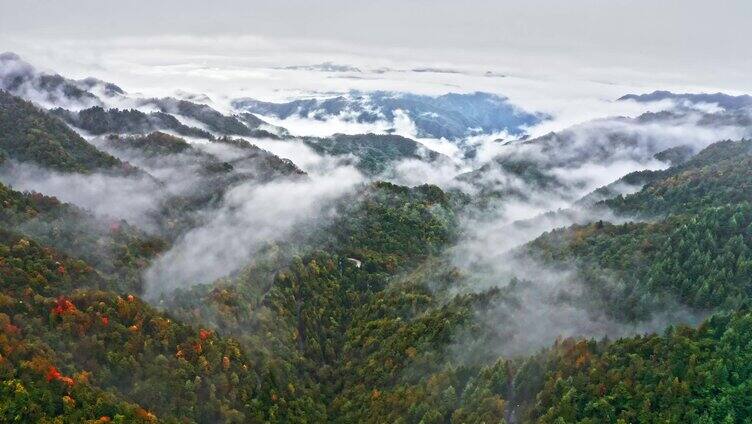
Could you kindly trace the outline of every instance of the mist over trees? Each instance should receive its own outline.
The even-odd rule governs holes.
[[[668,110],[588,121],[539,137],[524,137],[525,127],[552,118],[542,113],[522,111],[505,97],[482,93],[433,96],[376,92],[276,103],[237,98],[229,112],[205,97],[146,97],[97,79],[76,80],[38,71],[13,54],[0,55],[0,296],[0,422],[349,423],[747,422],[752,416],[749,402],[752,272],[752,140],[747,96],[670,94],[626,95],[618,102],[673,102]],[[326,122],[357,111],[348,120],[378,125],[408,116],[420,131],[414,139],[393,132],[296,136],[278,124],[289,118]],[[363,72],[353,67],[307,68],[304,72]],[[454,147],[443,154],[431,149],[443,142]]]

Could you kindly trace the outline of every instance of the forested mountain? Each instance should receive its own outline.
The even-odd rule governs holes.
[[[93,142],[102,149],[133,164],[155,176],[151,196],[156,196],[155,205],[149,213],[150,219],[156,223],[164,237],[174,239],[203,220],[202,213],[219,207],[225,194],[233,188],[243,184],[268,182],[277,179],[296,179],[305,177],[305,173],[288,160],[282,159],[241,139],[221,138],[210,141],[205,144],[190,144],[181,138],[158,132],[143,136],[121,136],[111,135]]]
[[[506,98],[482,94],[430,96],[381,92],[281,104],[244,100],[236,105],[251,112],[228,113],[203,103],[166,97],[132,98],[118,86],[91,79],[77,81],[41,73],[4,54],[0,112],[0,422],[333,423],[447,423],[748,422],[750,418],[752,255],[752,140],[744,99],[713,95],[680,95],[689,102],[717,102],[722,110],[676,109],[590,121],[540,137],[493,142],[490,155],[448,157],[426,148],[418,141],[392,134],[372,134],[293,137],[250,113],[327,119],[346,110],[358,121],[395,117],[403,107],[423,134],[446,137],[480,150],[490,147],[465,136],[529,125],[546,117],[517,110]],[[402,164],[416,162],[440,174],[442,184],[395,185]],[[53,93],[95,102],[72,109]],[[29,97],[30,90],[48,90],[42,100]],[[661,92],[636,101],[669,98]]]
[[[265,126],[269,129],[274,129],[260,119],[250,114],[245,113],[238,116],[228,116],[223,114],[207,105],[171,98],[162,98],[158,99],[140,99],[135,102],[138,107],[155,107],[162,112],[184,117],[193,120],[204,126],[207,130],[220,135],[232,135],[262,137],[269,136],[273,137],[277,135],[261,128]]]
[[[110,95],[120,94],[123,90],[113,84],[103,83],[94,79],[88,79],[80,81],[75,81],[58,75],[38,71],[14,53],[7,52],[0,54],[0,89],[21,97],[40,103],[45,107],[56,104],[62,104],[75,107],[88,107],[102,104],[101,100],[89,90],[101,86],[104,92]]]
[[[14,95],[40,104],[71,125],[95,135],[115,133],[144,134],[155,131],[172,131],[180,135],[212,139],[216,135],[234,135],[260,137],[277,137],[280,129],[268,125],[260,119],[248,113],[241,113],[237,116],[224,115],[208,105],[171,97],[159,98],[144,98],[131,96],[117,85],[92,78],[74,80],[58,75],[39,71],[13,53],[2,53],[0,57],[0,88]]]
[[[155,131],[170,131],[183,136],[214,139],[216,134],[221,136],[234,135],[262,138],[279,138],[278,130],[253,115],[245,113],[237,116],[226,116],[208,106],[187,101],[170,98],[162,99],[137,99],[133,109],[104,108],[97,106],[77,111],[72,111],[61,108],[54,108],[51,112],[73,126],[95,135],[116,133],[137,134],[144,134]],[[195,121],[194,125],[186,125],[177,117]],[[138,109],[139,107],[147,110],[156,107],[160,111],[144,112]]]
[[[619,302],[619,310],[629,318],[644,317],[652,308],[657,295],[701,310],[712,310],[720,306],[732,309],[745,303],[750,292],[749,283],[752,279],[750,248],[752,182],[748,168],[752,159],[752,142],[748,140],[719,142],[708,147],[683,164],[653,174],[639,192],[606,200],[594,206],[606,206],[618,213],[653,218],[654,222],[633,222],[617,225],[602,222],[562,229],[543,235],[528,246],[529,252],[551,262],[573,262],[593,285],[591,289],[595,294],[600,290],[598,278],[604,268],[612,270],[624,281],[622,295],[616,295],[613,286],[605,287],[604,300]]]
[[[428,149],[421,144],[411,139],[396,135],[381,135],[369,133],[357,135],[336,134],[330,137],[324,138],[305,137],[302,141],[319,153],[334,156],[352,156],[356,158],[355,165],[365,173],[371,175],[377,175],[388,171],[394,164],[404,160],[414,159],[428,163],[449,162],[449,158],[441,154]]]
[[[183,124],[173,116],[162,112],[155,112],[145,113],[135,109],[124,110],[114,109],[104,109],[98,106],[74,112],[59,108],[50,111],[55,115],[74,126],[95,135],[100,135],[112,133],[147,133],[159,130],[170,130],[180,135],[204,138],[213,138],[210,132]]]
[[[56,118],[51,117],[29,102],[24,101],[0,89],[0,149],[7,158],[32,163],[62,171],[92,172],[94,170],[123,170],[123,164],[117,159],[98,150]]]
[[[14,54],[5,52],[0,67],[3,78],[0,82],[0,88],[29,101],[40,103],[49,109],[50,114],[59,118],[76,130],[87,136],[126,135],[145,136],[153,132],[162,132],[184,137],[211,140],[237,136],[254,139],[298,141],[286,129],[269,124],[243,108],[230,112],[221,112],[211,105],[197,102],[208,98],[193,97],[195,101],[172,97],[146,98],[129,94],[116,85],[91,78],[77,81],[54,75],[55,80],[64,85],[64,90],[37,82],[53,76],[37,70]],[[357,135],[336,134],[330,137],[301,137],[302,141],[321,154],[343,157],[352,155],[354,165],[364,172],[372,175],[388,172],[398,162],[407,158],[430,162],[447,159],[414,140],[394,135],[363,134]],[[504,99],[478,94],[478,99],[459,96],[454,100],[449,97],[438,103],[460,107],[461,102],[480,103],[469,109],[482,109],[484,103],[505,103]],[[431,99],[427,97],[415,104],[419,106]],[[79,98],[89,99],[91,102],[78,102]],[[60,89],[71,95],[62,95]],[[40,97],[47,99],[41,103]]]

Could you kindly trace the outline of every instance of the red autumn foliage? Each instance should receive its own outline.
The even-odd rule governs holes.
[[[127,296],[127,300],[130,302],[133,302],[135,298],[134,297],[134,296],[130,294]]]
[[[62,376],[62,375],[56,367],[50,366],[48,371],[46,375],[46,380],[49,382],[55,380],[59,380]]]
[[[104,326],[108,326],[109,324],[109,317],[105,315],[101,317],[101,322]]]
[[[46,379],[49,383],[54,380],[59,381],[69,386],[74,386],[75,382],[72,378],[63,376],[57,368],[53,366],[50,366],[46,375]]]
[[[19,331],[19,327],[15,325],[9,323],[5,325],[4,329],[7,334],[17,334]]]
[[[204,329],[200,329],[199,334],[199,336],[201,340],[205,340],[209,338],[211,336],[212,332],[208,330]]]
[[[73,312],[77,310],[76,306],[68,299],[61,295],[57,300],[55,305],[52,310],[53,314],[58,315],[62,315]]]
[[[66,269],[63,265],[59,265],[57,270],[59,274],[64,275],[66,274]]]

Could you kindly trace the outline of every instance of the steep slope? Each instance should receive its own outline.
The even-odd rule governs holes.
[[[0,148],[7,158],[22,162],[32,162],[45,167],[68,172],[91,172],[97,170],[107,170],[124,172],[128,170],[121,161],[97,149],[71,130],[62,121],[50,116],[30,103],[20,99],[4,91],[0,91]]]
[[[722,141],[710,146],[685,163],[653,174],[645,186],[635,193],[602,201],[595,206],[607,206],[618,213],[652,218],[654,222],[643,222],[614,225],[602,222],[556,230],[543,235],[525,247],[525,253],[546,263],[561,266],[574,266],[580,279],[587,285],[593,302],[605,310],[617,312],[624,320],[644,319],[662,302],[675,302],[698,310],[733,309],[744,303],[752,293],[752,246],[749,235],[752,230],[752,177],[749,172],[752,155],[752,141]],[[606,284],[603,275],[619,280],[620,284]]]
[[[474,203],[484,208],[502,203],[507,199],[560,199],[559,204],[572,203],[604,183],[603,178],[618,172],[624,174],[624,169],[639,170],[600,190],[580,203],[596,202],[609,196],[635,191],[652,178],[651,169],[684,163],[691,156],[717,140],[717,134],[730,134],[736,137],[749,137],[752,133],[749,113],[742,110],[709,113],[693,111],[675,111],[643,114],[633,118],[616,117],[593,120],[536,138],[506,142],[496,147],[499,153],[473,171],[455,177],[459,187],[474,198]]]
[[[121,288],[139,292],[141,288],[141,273],[150,260],[166,246],[162,240],[146,234],[122,221],[99,218],[72,205],[62,203],[55,198],[36,193],[19,193],[0,183],[0,215],[4,228],[26,235],[71,256],[83,259],[97,268],[103,275],[117,281]]]
[[[752,140],[728,141],[712,144],[685,163],[658,173],[652,179],[640,192],[625,197],[621,196],[604,202],[605,205],[623,213],[640,213],[644,215],[657,215],[695,211],[714,206],[738,203],[752,199],[752,174],[749,169],[752,164]]]
[[[471,294],[456,291],[468,277],[441,258],[442,251],[457,239],[457,199],[433,186],[410,188],[376,182],[339,201],[329,223],[305,239],[297,238],[270,246],[238,275],[167,297],[163,304],[178,320],[158,313],[137,299],[109,293],[109,282],[64,258],[16,261],[23,252],[45,252],[32,241],[10,235],[4,251],[19,280],[2,293],[11,299],[3,313],[34,342],[33,351],[50,351],[40,370],[59,369],[48,384],[41,381],[43,373],[23,368],[23,359],[11,360],[13,375],[35,393],[52,383],[64,391],[68,375],[73,381],[72,390],[89,383],[93,390],[107,389],[167,420],[250,422],[535,422],[661,419],[709,419],[745,415],[744,403],[717,400],[744,398],[747,370],[742,361],[750,354],[748,341],[732,335],[742,333],[750,318],[747,312],[713,318],[697,330],[682,328],[662,336],[630,337],[614,342],[564,340],[530,357],[481,356],[472,361],[456,353],[458,342],[467,356],[473,348],[504,340],[504,322],[485,323],[482,317],[503,302],[515,302],[516,284]],[[612,309],[620,319],[636,319],[654,302],[639,303],[645,292],[661,301],[664,291],[696,308],[734,307],[748,297],[746,263],[752,208],[729,192],[721,196],[709,192],[697,211],[693,206],[660,222],[613,225],[600,222],[547,234],[525,248],[545,261],[560,262],[576,258],[579,264],[594,264],[591,290],[594,300],[605,268],[636,284],[627,293],[611,292],[601,307]],[[685,163],[665,171],[655,184],[698,169],[724,169],[702,174],[716,179],[714,193],[724,184],[739,184],[735,176],[748,165],[747,141],[718,143]],[[113,140],[157,156],[176,153],[203,156],[182,140],[156,134],[152,139]],[[685,280],[712,287],[704,297],[685,296],[684,288],[673,284]],[[687,254],[697,241],[710,256],[708,264]],[[257,150],[242,140],[220,141],[251,154]],[[33,263],[46,265],[32,269],[55,284],[30,283],[37,275],[25,269]],[[138,407],[123,405],[120,414],[138,414]],[[40,325],[32,316],[50,318],[53,324]],[[181,325],[180,320],[207,326],[203,329]],[[702,376],[707,374],[725,378],[721,384]],[[92,372],[86,384],[78,374],[84,370]],[[29,403],[22,398],[11,403],[15,409]],[[54,270],[61,263],[67,274]]]
[[[383,303],[378,293],[387,288],[387,282],[400,270],[408,269],[424,258],[438,252],[452,237],[453,218],[448,197],[435,187],[427,186],[410,189],[385,183],[367,186],[359,193],[338,202],[336,219],[316,233],[302,246],[303,257],[288,256],[302,247],[287,246],[272,247],[267,256],[262,254],[236,278],[217,282],[213,287],[199,287],[166,300],[178,316],[212,318],[219,332],[236,335],[277,378],[264,383],[274,393],[272,400],[278,404],[275,417],[285,422],[307,419],[317,422],[332,421],[340,414],[329,407],[330,401],[341,389],[347,340],[358,336],[349,334],[354,325],[351,311]]]
[[[551,370],[537,399],[530,421],[542,423],[578,422],[742,422],[752,415],[752,410],[746,400],[751,394],[749,383],[752,371],[749,365],[752,315],[746,308],[734,314],[714,316],[696,329],[682,327],[668,329],[663,336],[653,335],[619,340],[611,344],[599,343],[564,343],[556,347],[560,358],[555,370]]]
[[[91,266],[82,261],[68,258],[31,240],[0,230],[0,273],[5,276],[1,294],[0,317],[5,328],[0,340],[4,347],[1,369],[4,379],[3,390],[15,389],[15,396],[0,403],[5,411],[13,411],[21,419],[53,414],[72,422],[78,417],[97,419],[102,416],[153,422],[160,416],[168,422],[243,422],[257,417],[256,392],[258,377],[235,341],[177,322],[153,309],[131,295],[122,296],[112,291]],[[143,407],[122,403],[118,398],[130,399]],[[60,392],[65,393],[61,400],[45,397]],[[44,410],[35,410],[33,405],[42,403]]]

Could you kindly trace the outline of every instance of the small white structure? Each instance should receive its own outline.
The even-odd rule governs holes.
[[[362,264],[363,263],[359,260],[354,258],[349,258],[348,256],[347,261],[348,261],[354,264],[357,268],[361,268]]]

